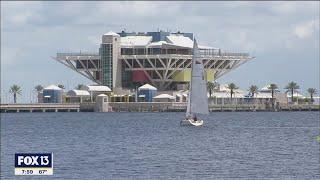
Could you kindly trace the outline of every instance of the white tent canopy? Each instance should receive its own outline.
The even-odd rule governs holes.
[[[86,85],[81,89],[88,91],[92,91],[107,92],[111,92],[111,90],[108,86],[96,85]]]
[[[138,90],[157,90],[157,88],[153,86],[150,85],[150,84],[146,84],[138,88]]]
[[[293,95],[294,97],[305,98],[303,95],[297,92],[294,92]],[[292,96],[290,91],[289,93],[288,91],[287,96],[288,98]]]
[[[88,91],[84,90],[72,90],[68,91],[67,95],[72,96],[90,96],[90,93]]]
[[[270,92],[272,91],[268,88],[270,88],[270,84],[267,85],[260,89],[261,92]],[[281,92],[277,89],[275,89],[276,92]]]
[[[174,97],[168,94],[161,94],[152,98],[156,99],[176,99]]]
[[[63,90],[61,88],[55,85],[50,85],[46,87],[45,86],[44,90]]]
[[[103,94],[101,94],[97,96],[101,97],[107,97],[107,95]]]
[[[121,36],[120,35],[112,31],[108,31],[110,32],[103,34],[106,35],[117,36]]]

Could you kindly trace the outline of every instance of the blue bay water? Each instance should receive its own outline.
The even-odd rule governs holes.
[[[203,127],[180,127],[179,120],[184,117],[184,113],[1,113],[1,179],[133,179],[254,179],[320,179],[320,145],[316,138],[320,133],[320,112],[217,112],[205,117],[205,123]],[[14,154],[23,152],[53,152],[54,176],[14,176]]]

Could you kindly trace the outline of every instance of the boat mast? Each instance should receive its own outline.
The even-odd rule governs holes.
[[[192,58],[191,62],[192,60],[191,67],[191,76],[189,86],[189,112],[190,110],[189,114],[192,115],[193,113],[191,111],[192,103],[191,99],[192,95],[191,95],[193,87],[192,86],[192,80],[194,67],[195,57],[196,59],[195,54],[195,49],[196,45],[195,44],[197,43],[195,38],[194,37],[194,42],[192,51],[193,53],[191,54],[193,54]]]

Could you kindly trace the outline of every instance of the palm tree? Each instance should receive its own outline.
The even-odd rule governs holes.
[[[83,84],[78,84],[76,87],[77,90],[81,90],[84,86]]]
[[[279,87],[275,84],[270,84],[268,88],[270,91],[271,89],[272,100],[274,98],[275,90],[279,89],[277,88]]]
[[[62,89],[65,89],[64,85],[60,84],[58,84],[58,87]]]
[[[35,85],[35,90],[36,90],[38,94],[37,95],[38,103],[42,102],[43,97],[41,96],[40,92],[44,89],[42,85],[37,85],[36,87]],[[41,97],[41,101],[40,99]]]
[[[15,84],[12,86],[11,85],[9,92],[13,94],[14,98],[14,103],[18,102],[17,101],[17,94],[21,95],[22,89],[21,91],[21,87]]]
[[[316,94],[316,89],[314,88],[308,88],[307,90],[310,95],[310,100],[312,105],[313,103],[314,99],[313,101],[313,95]]]
[[[277,85],[272,83],[272,84],[269,85],[268,89],[271,90],[272,100],[272,108],[274,108],[274,98],[275,90],[279,88],[278,87]]]
[[[289,91],[291,91],[291,101],[293,104],[294,100],[294,91],[300,88],[299,87],[297,84],[298,83],[296,83],[292,81],[293,82],[291,82],[284,88],[287,89],[287,93]]]
[[[254,96],[258,91],[258,87],[255,85],[251,85],[249,88],[249,92],[251,93],[252,97],[253,99],[254,97]],[[255,103],[255,102],[254,101],[254,103]]]
[[[35,86],[35,89],[38,93],[42,91],[43,90],[43,86],[42,85],[39,85]]]
[[[258,91],[258,87],[255,85],[251,85],[249,88],[249,91],[251,94],[253,98],[254,96]]]
[[[220,86],[221,85],[217,82],[212,83],[214,84],[214,90],[218,90]]]
[[[210,99],[212,96],[212,91],[213,91],[215,87],[215,83],[214,83],[210,81],[208,81],[207,84],[207,90],[208,88]]]
[[[230,83],[228,86],[229,90],[230,88],[231,101],[232,103],[233,94],[234,94],[236,89],[238,89],[238,88],[234,83]]]

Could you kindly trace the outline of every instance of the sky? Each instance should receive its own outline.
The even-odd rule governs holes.
[[[200,44],[219,48],[231,52],[247,52],[255,58],[232,71],[217,80],[220,84],[234,83],[242,89],[247,90],[250,85],[256,85],[260,88],[271,83],[276,83],[282,92],[289,81],[295,81],[300,87],[301,93],[306,93],[306,89],[312,87],[320,91],[319,36],[320,2],[278,2],[247,2],[243,1],[227,2],[184,2],[180,1],[172,2],[159,1],[155,2],[145,2],[141,1],[133,2],[120,1],[106,2],[101,1],[95,2],[61,2],[47,1],[5,2],[1,1],[1,103],[13,102],[12,96],[9,92],[10,85],[17,84],[22,87],[22,95],[18,97],[18,102],[35,102],[36,93],[33,88],[39,84],[46,86],[52,84],[63,84],[67,90],[72,89],[78,84],[92,84],[92,82],[84,77],[52,59],[59,52],[98,52],[101,35],[111,30],[117,32],[122,30],[140,32],[163,30],[187,32],[193,32]]]

